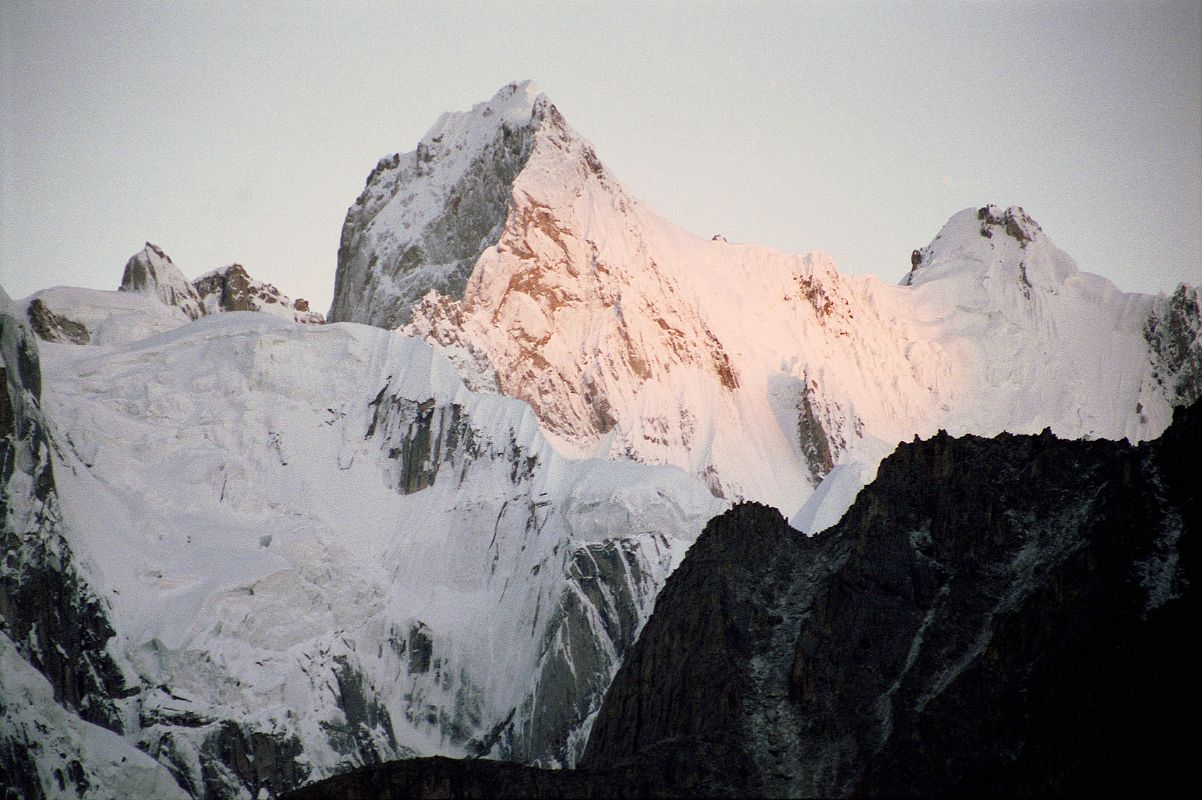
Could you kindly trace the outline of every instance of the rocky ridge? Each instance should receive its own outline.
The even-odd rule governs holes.
[[[207,273],[190,282],[161,248],[147,242],[143,249],[128,260],[118,291],[112,292],[70,287],[56,287],[40,291],[22,301],[30,327],[40,340],[56,343],[111,346],[125,344],[176,328],[206,316],[231,311],[255,311],[269,314],[303,324],[324,324],[323,314],[311,310],[305,299],[293,300],[279,291],[274,285],[253,279],[241,265],[235,264]]]
[[[324,324],[324,318],[321,313],[310,310],[309,302],[300,297],[294,301],[279,291],[274,285],[254,280],[241,264],[232,264],[226,267],[206,273],[192,281],[203,314],[211,314],[233,311],[255,311],[274,314],[303,324]]]

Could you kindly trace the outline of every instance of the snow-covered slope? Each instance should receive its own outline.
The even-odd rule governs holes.
[[[3,777],[2,785],[9,797],[84,798],[88,800],[126,800],[133,797],[168,799],[188,797],[164,767],[114,732],[85,721],[60,706],[46,677],[23,659],[7,635],[0,631],[0,771]]]
[[[547,445],[529,408],[516,400],[467,392],[447,360],[419,340],[360,325],[300,326],[268,315],[232,312],[200,320],[128,346],[98,349],[43,343],[44,400],[60,459],[56,469],[64,519],[96,589],[109,603],[118,643],[112,647],[138,677],[128,737],[168,766],[193,794],[275,791],[358,764],[414,753],[483,754],[546,763],[570,762],[582,746],[588,720],[665,579],[703,525],[723,505],[681,470],[624,462],[566,460]],[[240,747],[272,754],[241,768],[225,755]]]
[[[900,287],[841,274],[822,252],[801,256],[686,234],[631,196],[543,95],[527,83],[510,85],[469,112],[442,116],[413,153],[382,159],[345,221],[332,317],[404,329],[441,345],[471,385],[528,401],[562,452],[679,465],[729,499],[755,498],[794,512],[837,463],[859,463],[865,480],[897,442],[945,428],[955,433],[1036,432],[1049,425],[1059,435],[1149,438],[1169,424],[1171,393],[1158,383],[1144,330],[1156,304],[1151,296],[1124,294],[1100,277],[1080,272],[1021,209],[969,209],[954,216],[928,247],[914,253],[915,268]],[[446,232],[473,231],[456,239],[453,266],[443,248]],[[488,197],[487,212],[467,198]],[[1181,356],[1169,346],[1167,361]]]

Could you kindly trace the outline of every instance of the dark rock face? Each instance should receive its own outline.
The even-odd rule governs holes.
[[[0,628],[15,644],[23,656],[49,679],[58,701],[85,719],[120,733],[122,725],[112,700],[126,693],[120,670],[107,651],[107,642],[114,634],[105,606],[77,570],[71,548],[63,537],[50,451],[52,444],[40,409],[41,379],[36,340],[20,319],[0,310],[0,343],[4,361],[0,371],[0,540],[4,560],[0,573]]]
[[[812,796],[1079,793],[1116,784],[1110,764],[1138,758],[1138,781],[1167,780],[1184,770],[1167,721],[1180,702],[1196,703],[1192,663],[1178,650],[1195,603],[1188,574],[1202,521],[1187,455],[1202,444],[1202,409],[1192,408],[1157,443],[1068,442],[1050,436],[953,439],[945,435],[897,449],[840,524],[812,540],[798,540],[768,508],[740,507],[714,521],[666,586],[646,630],[609,691],[582,764],[653,763],[658,751],[724,736],[731,773],[729,793]],[[794,640],[788,654],[779,650],[782,637]]]
[[[308,774],[308,769],[298,762],[303,750],[300,741],[294,737],[284,737],[261,731],[248,731],[232,721],[224,721],[217,725],[201,747],[201,758],[203,787],[201,797],[229,797],[231,787],[245,787],[251,797],[260,797],[260,790],[265,789],[273,796],[302,782]]]
[[[635,767],[602,771],[548,770],[495,761],[433,757],[401,761],[367,767],[298,789],[283,796],[285,800],[399,800],[403,798],[446,798],[482,800],[520,798],[669,798],[687,796],[679,792],[681,765],[664,761],[654,773]],[[700,793],[687,795],[691,797],[716,796]],[[707,754],[699,751],[695,755],[702,761]]]
[[[387,755],[399,751],[389,712],[372,686],[365,686],[365,679],[359,666],[344,656],[335,658],[338,689],[338,704],[345,718],[341,723],[323,723],[327,738],[335,750],[344,756],[366,764],[377,763],[387,759]],[[298,781],[290,780],[283,785],[290,787],[296,786]],[[300,755],[300,746],[298,741],[296,755]],[[377,738],[383,736],[384,742],[379,744]]]
[[[817,396],[814,385],[807,381],[798,405],[798,440],[814,486],[818,485],[822,480],[834,467],[834,455],[832,451],[832,444],[815,407]]]
[[[902,795],[1084,793],[1116,785],[1106,765],[1126,756],[1149,766],[1153,751],[1172,752],[1164,703],[1135,707],[1129,700],[1152,684],[1189,694],[1159,632],[1194,599],[1188,592],[1186,550],[1197,546],[1197,490],[1187,490],[1187,473],[1164,463],[1163,447],[1104,442],[1064,442],[1045,436],[954,440],[945,435],[895,454],[831,538],[844,537],[848,556],[824,584],[802,622],[790,675],[791,694],[805,722],[800,733],[828,777],[813,787],[822,794]],[[1200,442],[1197,409],[1164,437],[1169,450],[1184,437]],[[1139,729],[1156,747],[1131,746],[1127,732]]]
[[[88,343],[91,337],[87,327],[80,323],[54,313],[39,299],[34,299],[27,309],[27,316],[34,333],[40,338],[46,341],[71,343],[83,345]]]
[[[395,394],[389,395],[385,386],[372,403],[373,416],[365,438],[378,437],[394,464],[392,478],[400,494],[411,494],[433,485],[441,466],[456,459],[460,461],[478,456],[479,450],[475,443],[475,432],[459,404],[436,405],[434,398],[419,402]]]
[[[723,795],[780,795],[757,766],[747,740],[752,737],[783,738],[774,719],[773,730],[754,731],[762,705],[783,706],[788,690],[785,670],[762,669],[764,653],[791,656],[788,616],[796,623],[795,582],[813,556],[814,543],[789,527],[778,511],[759,504],[744,503],[712,521],[658,597],[655,611],[611,687],[592,730],[581,766],[587,769],[639,764],[646,768],[662,759],[693,765],[680,776],[679,792]],[[697,750],[710,753],[705,763],[691,756]],[[771,747],[784,752],[783,743]]]
[[[1185,780],[1190,742],[1173,723],[1198,711],[1197,658],[1185,644],[1197,620],[1195,571],[1202,512],[1195,466],[1202,442],[1202,405],[1178,410],[1173,425],[1156,442],[1062,441],[1052,436],[938,437],[898,447],[838,526],[810,540],[789,529],[778,511],[745,503],[712,521],[660,594],[655,611],[608,691],[578,771],[539,772],[504,764],[421,759],[353,773],[296,793],[296,797],[657,796],[892,796],[1080,794],[1109,791],[1166,791]]]

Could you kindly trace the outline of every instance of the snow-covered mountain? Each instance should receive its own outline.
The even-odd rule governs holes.
[[[331,319],[397,327],[441,345],[473,387],[527,400],[563,452],[679,465],[727,499],[757,499],[793,513],[836,464],[857,465],[841,478],[857,488],[898,441],[944,429],[954,433],[1036,432],[1049,425],[1058,435],[1145,439],[1161,433],[1180,397],[1168,388],[1186,363],[1184,384],[1198,386],[1198,291],[1184,286],[1172,301],[1119,291],[1103,278],[1082,272],[1021,209],[975,208],[955,214],[930,245],[913,253],[913,269],[899,286],[839,274],[829,257],[818,252],[802,256],[687,234],[635,199],[533,84],[519,82],[466,113],[443,115],[413,152],[386,157],[377,165],[344,225]],[[1177,344],[1157,350],[1150,332],[1164,329]]]
[[[1170,296],[1127,294],[1076,267],[1022,210],[988,206],[955,214],[931,244],[915,252],[903,285],[841,275],[825,254],[798,255],[686,234],[633,197],[536,87],[523,82],[464,113],[443,115],[414,151],[381,159],[345,220],[329,324],[307,308],[235,264],[190,280],[153,244],[129,260],[119,292],[56,287],[3,305],[5,373],[0,457],[6,560],[0,576],[0,660],[24,659],[51,684],[18,670],[4,677],[0,763],[50,787],[54,775],[32,767],[30,723],[51,695],[65,710],[61,767],[77,757],[94,797],[123,747],[152,756],[193,797],[267,796],[360,764],[414,754],[480,755],[546,765],[575,763],[603,693],[648,616],[660,588],[709,518],[738,498],[768,500],[809,531],[834,523],[896,442],[934,433],[1036,432],[1048,426],[1064,437],[1153,438],[1202,388],[1202,330],[1197,289],[1183,286]],[[129,773],[149,785],[163,776],[138,759]],[[91,758],[84,742],[108,742]]]
[[[365,326],[304,326],[266,314],[225,313],[115,347],[41,342],[47,469],[61,510],[45,526],[69,543],[111,630],[101,649],[123,673],[109,692],[118,731],[168,767],[188,793],[216,798],[278,791],[352,766],[417,753],[472,754],[556,764],[575,759],[606,685],[651,609],[657,591],[705,522],[723,504],[679,469],[626,462],[564,459],[545,442],[534,414],[520,401],[468,392],[445,359],[419,340]],[[13,330],[22,327],[19,302],[7,317]],[[32,478],[6,488],[17,497]]]

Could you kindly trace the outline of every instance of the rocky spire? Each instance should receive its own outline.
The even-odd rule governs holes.
[[[162,249],[151,243],[147,242],[142,250],[127,261],[119,290],[153,295],[166,305],[180,307],[191,319],[198,319],[202,314],[199,298],[194,288]]]

